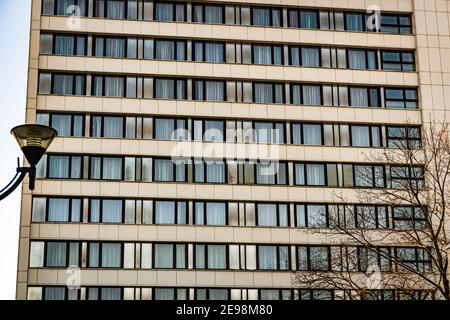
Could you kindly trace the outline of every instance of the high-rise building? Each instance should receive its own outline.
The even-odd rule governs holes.
[[[369,185],[358,176],[368,170],[389,177],[390,171],[386,164],[372,162],[362,156],[366,151],[380,152],[399,139],[420,144],[420,129],[425,118],[443,119],[450,104],[450,2],[441,0],[227,0],[203,1],[94,0],[32,0],[32,11],[26,122],[50,125],[60,134],[39,164],[36,188],[32,193],[23,185],[17,287],[17,299],[281,299],[331,299],[343,296],[332,288],[299,288],[292,282],[292,271],[329,267],[332,247],[316,228],[326,228],[329,214],[340,209],[333,192],[342,192],[352,198],[358,187],[375,187],[386,182],[374,178]],[[393,225],[393,207],[373,206],[377,229]],[[353,203],[354,209],[372,204]],[[416,254],[424,265],[431,262]]]

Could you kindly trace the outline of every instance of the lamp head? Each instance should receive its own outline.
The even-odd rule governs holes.
[[[35,166],[39,161],[42,157],[54,139],[57,135],[57,131],[54,129],[43,125],[29,124],[27,125],[22,125],[15,127],[11,130],[11,133],[15,138],[25,156],[27,160],[31,166]]]

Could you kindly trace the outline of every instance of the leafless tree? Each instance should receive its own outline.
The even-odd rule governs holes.
[[[378,299],[391,292],[402,292],[406,295],[409,293],[417,295],[411,298],[420,298],[420,292],[428,292],[427,298],[450,300],[449,268],[448,261],[449,252],[450,182],[450,151],[449,128],[448,123],[427,123],[422,127],[421,140],[413,140],[417,134],[416,128],[407,122],[404,134],[412,139],[405,139],[398,133],[398,139],[389,141],[391,147],[365,154],[371,164],[385,164],[385,170],[377,170],[373,167],[361,168],[354,175],[360,185],[376,186],[372,188],[356,188],[352,199],[346,191],[334,194],[336,206],[329,210],[327,228],[320,228],[312,232],[320,234],[333,244],[329,252],[327,266],[322,266],[324,257],[309,256],[309,267],[302,271],[293,271],[292,280],[295,285],[300,287],[336,289],[340,292],[345,292],[345,298],[363,298]],[[371,205],[348,205],[348,203],[367,204]],[[385,213],[377,208],[387,208]]]

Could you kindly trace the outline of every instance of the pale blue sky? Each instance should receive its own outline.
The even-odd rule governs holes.
[[[0,190],[4,187],[14,175],[18,156],[21,156],[21,152],[10,134],[11,127],[24,123],[27,80],[28,51],[29,41],[29,29],[31,5],[31,0],[0,0],[0,36],[2,40],[0,48],[0,151],[3,155],[0,159]],[[0,202],[0,299],[15,299],[15,289],[18,241],[20,197],[20,187],[6,199]]]

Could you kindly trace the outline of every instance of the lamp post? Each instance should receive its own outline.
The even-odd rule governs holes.
[[[31,167],[21,167],[19,162],[16,170],[16,174],[10,183],[0,191],[0,201],[2,200],[12,193],[20,184],[28,172],[29,178],[29,189],[34,191],[36,172],[36,166],[54,139],[57,135],[57,131],[49,127],[41,125],[29,124],[31,125],[23,125],[15,127],[11,130],[11,134],[14,136],[30,166]]]

